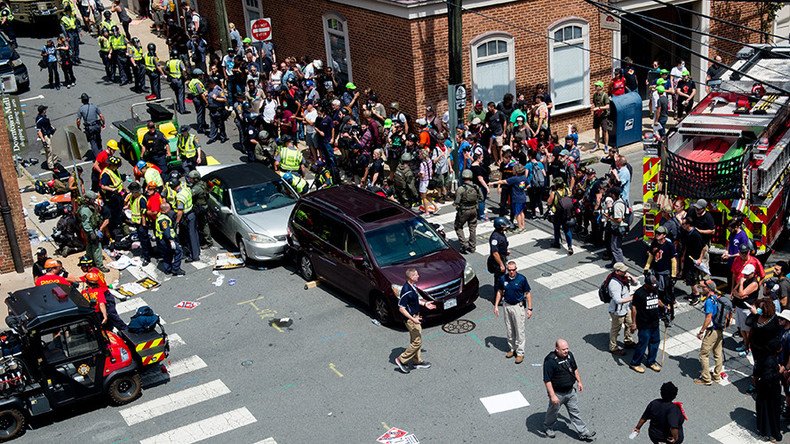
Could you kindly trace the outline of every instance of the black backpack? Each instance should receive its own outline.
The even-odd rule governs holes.
[[[716,300],[717,306],[717,310],[716,315],[712,318],[713,325],[715,329],[724,329],[728,326],[733,310],[733,305],[731,299],[721,294]]]
[[[615,276],[614,272],[611,272],[605,279],[602,284],[599,288],[598,292],[599,298],[603,303],[607,304],[611,302],[612,298],[608,288],[610,282]]]
[[[129,331],[132,333],[144,333],[152,331],[160,321],[159,316],[148,306],[142,306],[137,309],[136,313],[132,316],[128,326]]]
[[[566,222],[575,219],[575,206],[574,199],[570,196],[564,196],[559,199],[558,205],[558,215],[561,219],[561,220]]]

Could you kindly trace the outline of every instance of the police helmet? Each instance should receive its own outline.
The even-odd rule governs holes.
[[[409,153],[408,152],[404,152],[401,156],[401,162],[409,162],[413,160],[413,156]]]
[[[136,45],[139,45],[140,43],[140,41],[138,37],[132,37],[131,41]]]
[[[179,180],[180,180],[181,176],[180,172],[176,170],[172,171],[171,171],[169,176],[169,180],[174,180],[172,179]]]
[[[102,28],[101,33],[103,36],[104,34],[109,35],[110,31],[106,28]]]
[[[495,229],[497,230],[505,228],[509,226],[510,224],[508,220],[506,218],[502,217],[497,217],[496,219],[495,217],[493,224]]]
[[[120,158],[113,156],[108,158],[108,165],[115,166],[119,166],[122,164],[122,160]]]
[[[417,143],[419,139],[417,135],[412,133],[411,133],[407,135],[406,140],[409,141]]]
[[[156,47],[155,43],[149,43],[147,46],[148,51],[150,52],[154,52],[156,51]]]
[[[473,174],[471,170],[469,169],[465,169],[462,173],[461,175],[463,180],[469,180],[473,179]]]
[[[191,179],[196,180],[201,178],[201,174],[196,170],[191,170],[187,175],[187,177]]]
[[[168,183],[171,189],[174,189],[180,186],[180,179],[171,177]]]
[[[117,25],[113,25],[111,29],[111,30],[114,34],[115,32],[119,32],[119,29]]]
[[[86,255],[84,255],[79,259],[78,266],[81,267],[89,267],[94,265],[94,260],[90,257]]]
[[[103,13],[104,17],[106,18],[110,18],[111,16],[111,11],[109,10],[105,10]]]
[[[183,133],[188,132],[190,130],[190,126],[188,125],[181,125],[180,128],[180,132]]]
[[[266,140],[264,139],[269,139],[270,136],[267,130],[261,130],[258,134],[258,138],[261,139]]]
[[[137,182],[133,182],[128,185],[128,191],[133,193],[136,192],[141,192],[142,190],[141,184]]]
[[[290,172],[286,172],[282,177],[283,179],[290,183],[293,179],[293,174]]]
[[[170,56],[171,58],[175,58],[179,55],[177,50],[173,49],[170,52]]]

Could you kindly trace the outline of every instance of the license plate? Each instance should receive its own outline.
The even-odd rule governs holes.
[[[456,298],[452,298],[444,301],[444,309],[446,310],[457,306],[457,300]]]

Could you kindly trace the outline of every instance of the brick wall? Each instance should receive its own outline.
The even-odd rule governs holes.
[[[22,256],[25,266],[29,266],[33,263],[30,243],[28,239],[25,222],[22,210],[22,205],[17,176],[13,161],[13,155],[10,144],[5,119],[0,117],[0,167],[0,171],[10,207],[12,212],[12,216],[18,242],[22,251]],[[0,273],[13,272],[15,269],[9,245],[8,234],[0,218]],[[1,117],[3,113],[0,109]]]
[[[719,1],[713,0],[711,6],[711,16],[720,18],[759,30],[760,26],[760,17],[756,3],[750,2]],[[738,28],[716,20],[711,20],[710,29],[711,34],[725,37],[730,40],[741,42],[760,43],[760,33]],[[735,54],[743,45],[712,37],[710,41],[711,55],[720,54],[727,65],[735,61],[733,56],[724,52]]]

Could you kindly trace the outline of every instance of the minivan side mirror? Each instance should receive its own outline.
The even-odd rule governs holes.
[[[232,212],[230,208],[224,205],[220,207],[220,212],[223,214],[229,215],[233,213]]]
[[[360,265],[366,268],[370,268],[370,264],[364,256],[356,256],[352,258],[352,261],[356,264]]]

